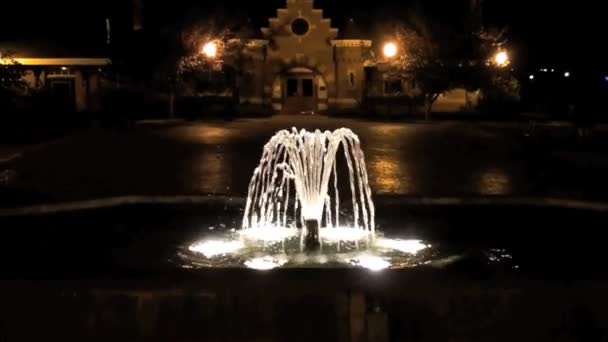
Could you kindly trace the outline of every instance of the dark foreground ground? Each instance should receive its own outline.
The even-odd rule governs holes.
[[[242,269],[182,269],[169,262],[175,247],[189,241],[211,224],[226,222],[238,215],[242,203],[231,199],[213,200],[203,197],[185,199],[183,203],[123,205],[84,210],[55,210],[51,207],[39,207],[41,214],[21,216],[5,210],[0,217],[5,243],[0,251],[0,336],[3,341],[39,341],[43,339],[73,341],[354,341],[605,341],[608,336],[608,301],[605,295],[608,276],[604,266],[604,244],[601,232],[608,208],[567,202],[549,202],[539,205],[513,202],[425,203],[397,197],[379,197],[378,202],[379,223],[383,231],[399,231],[408,236],[429,239],[440,246],[451,243],[461,247],[459,253],[471,256],[446,266],[372,272],[362,269],[279,269],[267,272]],[[506,267],[482,252],[489,247],[504,249],[520,267]]]
[[[294,127],[312,129],[350,128],[360,136],[366,157],[371,187],[375,194],[395,194],[426,197],[503,195],[510,196],[546,196],[603,200],[608,198],[608,182],[604,182],[608,169],[608,133],[601,129],[584,142],[578,141],[572,127],[561,125],[539,127],[534,137],[524,137],[522,125],[514,123],[444,122],[380,122],[312,116],[277,116],[263,119],[240,119],[232,122],[154,123],[141,124],[127,129],[88,129],[49,143],[26,149],[13,159],[11,152],[0,165],[0,171],[6,175],[0,187],[2,207],[39,202],[54,202],[129,195],[180,195],[219,194],[244,196],[253,170],[259,161],[264,143],[278,130]]]

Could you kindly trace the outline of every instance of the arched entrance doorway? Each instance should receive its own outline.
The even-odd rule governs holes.
[[[311,69],[304,67],[295,67],[284,71],[279,75],[275,81],[274,99],[278,100],[279,95],[281,105],[274,108],[278,110],[282,113],[287,114],[313,113],[326,109],[327,99],[327,89],[325,81],[321,75]]]
[[[289,113],[311,112],[316,110],[317,98],[315,75],[313,71],[307,68],[298,67],[287,70],[283,75],[282,79],[283,87],[283,94],[284,112]]]

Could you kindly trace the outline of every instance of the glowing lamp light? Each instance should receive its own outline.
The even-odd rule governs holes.
[[[570,72],[565,72],[564,75],[564,77],[568,78],[569,76],[570,78]]]
[[[506,66],[509,62],[509,57],[506,51],[501,51],[497,53],[494,58],[494,62],[497,63],[495,64],[501,67]]]
[[[386,43],[383,48],[383,52],[384,56],[388,58],[392,58],[396,56],[398,51],[397,45],[395,43],[391,42],[387,43]]]
[[[202,51],[203,55],[208,58],[215,58],[217,55],[218,51],[218,47],[216,42],[208,42],[203,46]]]
[[[529,78],[530,80],[534,80],[535,78],[535,76],[534,75],[530,75]]]

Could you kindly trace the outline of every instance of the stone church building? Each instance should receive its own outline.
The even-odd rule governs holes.
[[[357,107],[361,102],[364,95],[365,76],[364,67],[372,45],[371,40],[357,39],[338,39],[338,29],[333,27],[330,19],[323,17],[323,10],[313,8],[313,0],[288,0],[286,8],[278,9],[276,17],[270,18],[268,27],[261,28],[264,39],[250,41],[248,45],[255,58],[243,82],[242,102],[269,104],[275,112],[309,112],[324,111],[332,107]]]
[[[372,94],[377,97],[388,97],[415,91],[410,85],[385,79],[381,71],[381,66],[375,65],[371,58],[373,41],[365,39],[342,39],[339,30],[332,26],[331,19],[323,17],[323,10],[314,8],[313,0],[287,0],[286,8],[278,9],[276,17],[270,18],[268,27],[260,28],[263,39],[251,40],[247,43],[248,51],[252,56],[251,63],[246,68],[241,87],[241,103],[269,106],[275,112],[291,113],[322,112],[331,109],[350,109],[360,107],[368,95]],[[440,96],[434,107],[439,111],[458,111],[463,109],[476,94],[468,94],[462,89],[456,89]]]

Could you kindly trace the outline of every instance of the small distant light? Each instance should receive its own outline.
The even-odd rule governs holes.
[[[529,79],[532,80],[534,80],[535,76],[533,75],[529,75]]]
[[[61,68],[62,71],[66,71],[68,68],[64,66],[62,67]]]
[[[568,78],[569,76],[570,78],[570,72],[565,72],[564,75],[564,77]]]
[[[608,75],[604,77],[604,79],[607,83],[608,82]]]
[[[551,69],[551,72],[554,72],[555,70],[556,69]]]

